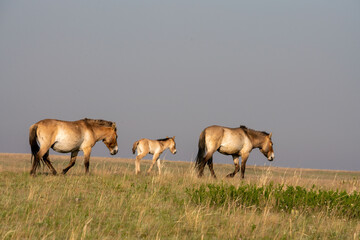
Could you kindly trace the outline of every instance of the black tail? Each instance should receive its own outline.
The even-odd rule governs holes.
[[[137,142],[134,142],[132,150],[132,151],[134,155],[137,148],[137,146],[139,142],[140,141],[135,141]]]
[[[31,163],[34,161],[36,161],[36,167],[40,165],[40,161],[36,159],[36,155],[40,149],[37,143],[37,130],[38,126],[39,125],[35,124],[31,126],[29,130],[29,143],[31,147]],[[41,159],[43,162],[42,158]]]
[[[198,147],[198,152],[196,157],[196,161],[195,168],[198,168],[198,170],[201,163],[204,159],[205,147],[205,131],[202,131],[199,138]]]
[[[37,132],[36,134],[37,128],[37,124],[35,124],[31,126],[29,132],[29,143],[31,147],[32,158],[35,157],[35,156],[39,150],[40,149],[37,143]]]

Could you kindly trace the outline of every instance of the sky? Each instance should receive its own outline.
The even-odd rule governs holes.
[[[196,155],[198,138],[203,129],[213,124],[230,127],[245,125],[250,128],[273,133],[275,160],[270,163],[256,148],[250,155],[247,165],[346,170],[360,171],[360,26],[360,1],[309,0],[299,1],[275,0],[216,1],[210,0],[182,1],[94,1],[54,1],[0,0],[0,152],[15,153],[30,153],[28,138],[29,126],[42,119],[51,118],[71,121],[86,118],[104,119],[117,122],[119,153],[113,157],[134,158],[131,151],[133,142],[141,138],[155,139],[176,135],[177,154],[173,155],[167,150],[160,159],[192,161]],[[93,147],[92,156],[110,157],[110,153],[101,141]],[[215,153],[214,163],[232,163],[232,157]]]

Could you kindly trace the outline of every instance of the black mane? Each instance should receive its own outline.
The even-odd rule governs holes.
[[[166,141],[170,139],[168,136],[167,138],[157,139],[157,141]]]
[[[111,127],[115,127],[115,123],[110,121],[99,119],[92,119],[84,118],[83,120],[88,123],[91,124],[97,125],[100,126]]]
[[[259,131],[247,128],[245,125],[240,125],[240,128],[247,132],[247,131],[251,130],[249,131],[253,131],[261,133],[268,136],[270,134],[265,131]]]

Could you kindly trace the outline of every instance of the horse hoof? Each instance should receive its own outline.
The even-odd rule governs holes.
[[[230,173],[232,174],[229,174],[225,177],[229,178],[233,178],[234,176],[234,174]]]

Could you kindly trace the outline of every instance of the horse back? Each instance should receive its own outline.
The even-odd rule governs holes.
[[[232,155],[233,154],[240,154],[241,150],[246,146],[249,145],[249,140],[246,134],[243,129],[239,128],[229,128],[215,125],[209,127],[204,130],[205,134],[205,141],[208,149],[218,150],[220,153]]]
[[[138,150],[143,153],[144,152],[151,153],[149,154],[154,154],[155,152],[159,152],[163,149],[161,149],[161,145],[158,140],[153,140],[145,138],[138,140],[138,144],[137,146]]]
[[[40,144],[44,144],[52,146],[55,151],[62,152],[68,152],[72,151],[76,149],[80,149],[84,141],[92,141],[92,135],[90,130],[87,125],[80,120],[72,122],[53,119],[45,119],[36,123],[37,127],[37,135],[39,136],[39,140]]]
[[[69,121],[65,121],[54,119],[45,119],[36,123],[38,129],[43,132],[48,134],[55,133],[62,131],[68,132],[70,134],[76,134],[87,131],[88,129],[89,131],[88,126],[81,121],[72,121],[74,122]]]

